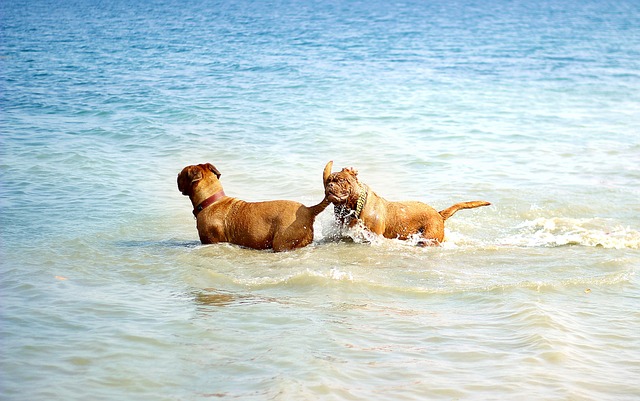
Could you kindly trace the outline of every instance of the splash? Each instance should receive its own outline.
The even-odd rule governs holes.
[[[531,247],[556,247],[572,245],[591,247],[599,247],[609,249],[640,249],[640,231],[602,218],[585,218],[581,219],[560,217],[546,218],[542,217],[531,220],[527,220],[515,227],[517,233],[496,239],[476,238],[445,228],[445,241],[439,244],[439,248],[447,249],[492,247],[496,245],[501,246]],[[341,228],[340,233],[334,233],[334,237],[350,238],[353,242],[380,246],[395,247],[402,246],[415,247],[419,245],[424,245],[424,240],[418,234],[410,236],[406,241],[390,240],[375,234],[368,230],[360,223],[350,228]]]
[[[532,247],[553,247],[569,245],[576,245],[614,249],[640,249],[640,232],[629,227],[624,227],[619,225],[609,226],[605,220],[596,218],[588,219],[557,218],[539,218],[530,221],[526,221],[518,226],[519,233],[500,240],[501,245]]]
[[[353,277],[352,273],[347,271],[347,272],[342,271],[335,267],[330,270],[329,274],[329,278],[333,280],[340,280],[353,281]]]
[[[418,233],[409,235],[406,240],[396,239],[388,239],[381,235],[376,234],[367,229],[361,221],[360,221],[352,227],[337,227],[332,231],[322,237],[321,241],[330,242],[339,239],[346,239],[352,241],[357,244],[365,244],[391,250],[395,250],[406,251],[410,249],[422,250],[428,252],[435,249],[445,249],[452,250],[462,248],[481,248],[488,245],[493,246],[495,242],[484,239],[464,234],[445,227],[444,241],[441,244],[433,240],[426,240]]]
[[[360,243],[378,245],[384,244],[385,240],[383,236],[375,234],[367,228],[361,220],[357,220],[359,221],[352,227],[340,226],[337,235],[349,238],[356,243]]]

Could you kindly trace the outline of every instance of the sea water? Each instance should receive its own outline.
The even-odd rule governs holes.
[[[331,1],[32,1],[0,2],[0,175],[1,241],[0,390],[2,400],[306,400],[443,399],[634,400],[640,398],[640,121],[640,4],[636,1]],[[314,243],[286,254],[251,250],[228,244],[201,246],[188,200],[177,191],[176,176],[185,165],[210,162],[219,169],[226,194],[250,201],[289,199],[312,205],[323,199],[322,170],[327,161],[359,170],[359,179],[388,200],[421,200],[440,210],[460,201],[488,200],[493,206],[459,212],[446,222],[446,243],[426,248],[335,227],[332,206],[316,218]]]

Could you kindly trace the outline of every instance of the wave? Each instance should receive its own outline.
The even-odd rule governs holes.
[[[541,217],[533,220],[526,220],[515,227],[517,233],[488,240],[467,235],[445,228],[445,240],[439,247],[449,249],[464,247],[484,248],[495,246],[532,247],[556,247],[574,245],[590,247],[600,247],[610,249],[640,249],[640,231],[614,223],[601,218],[586,218],[580,219],[559,217],[545,218]],[[381,246],[415,246],[424,243],[419,235],[411,236],[407,241],[389,240],[374,234],[359,226],[353,228],[345,229],[334,235],[341,235],[355,242]]]
[[[344,293],[362,293],[420,297],[460,294],[474,295],[523,289],[546,292],[569,288],[586,292],[590,288],[607,287],[630,281],[636,273],[635,255],[596,251],[598,249],[640,249],[640,232],[629,227],[621,227],[610,220],[599,218],[580,219],[555,217],[527,220],[508,230],[507,235],[478,234],[476,230],[464,229],[465,234],[451,230],[446,231],[447,240],[440,246],[420,247],[416,237],[407,241],[391,240],[376,236],[359,227],[337,231],[329,228],[311,246],[290,252],[278,253],[251,250],[227,244],[198,246],[177,243],[191,249],[183,261],[198,268],[187,272],[188,280],[194,288],[206,289],[207,296],[203,296],[202,303],[264,302],[261,298],[275,289],[313,294],[319,288],[329,288]],[[590,247],[592,252],[577,251],[560,259],[540,249],[563,246]],[[216,292],[221,290],[239,294],[253,293],[258,299],[226,299],[226,293],[219,297]],[[580,262],[582,257],[594,264]],[[523,267],[514,269],[514,263]]]
[[[619,225],[610,225],[606,220],[597,218],[582,219],[556,217],[552,218],[540,218],[526,221],[517,226],[518,233],[498,240],[496,244],[506,246],[537,247],[554,247],[572,245],[577,245],[591,247],[599,247],[611,249],[640,249],[640,231]]]
[[[318,268],[291,271],[287,274],[267,277],[227,276],[225,280],[215,280],[194,286],[194,293],[199,303],[221,306],[271,302],[287,303],[295,302],[295,298],[289,295],[302,292],[311,297],[321,288],[329,288],[342,294],[351,294],[355,296],[365,294],[371,297],[425,297],[458,295],[476,297],[481,294],[501,294],[505,292],[525,289],[543,293],[547,293],[560,290],[583,294],[590,294],[593,288],[598,290],[603,287],[608,287],[631,281],[635,275],[634,269],[625,269],[620,271],[587,275],[575,272],[571,277],[545,276],[525,276],[512,275],[492,280],[482,280],[472,273],[468,281],[462,282],[451,277],[438,279],[424,271],[424,279],[413,280],[401,273],[396,275],[388,271],[375,270],[368,273],[356,268]],[[273,290],[286,292],[277,297],[271,296]],[[222,284],[227,280],[227,285]]]

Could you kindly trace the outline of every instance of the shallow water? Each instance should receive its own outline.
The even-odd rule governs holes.
[[[96,399],[191,400],[216,398],[261,400],[462,399],[636,399],[640,397],[640,281],[640,113],[640,9],[634,1],[569,3],[557,2],[321,2],[204,2],[72,3],[39,1],[0,3],[0,98],[1,322],[0,384],[4,400]],[[441,209],[460,201],[483,199],[493,203],[490,207],[461,211],[447,221],[446,243],[426,248],[335,228],[330,207],[317,218],[313,245],[288,253],[255,251],[226,244],[200,246],[189,201],[176,190],[176,175],[187,164],[211,162],[220,169],[226,194],[248,200],[291,199],[311,205],[322,199],[321,171],[328,160],[358,169],[360,179],[389,200],[416,199]]]

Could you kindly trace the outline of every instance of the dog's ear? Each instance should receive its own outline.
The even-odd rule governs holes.
[[[210,163],[207,163],[202,166],[207,169],[208,169],[214,173],[218,179],[220,178],[221,174],[217,168]]]
[[[350,168],[343,168],[342,171],[350,174],[355,177],[357,177],[358,173],[359,172],[352,167],[348,167]]]
[[[203,177],[201,169],[196,166],[188,166],[183,169],[177,178],[177,182],[178,188],[181,193],[186,196],[190,196],[193,185],[194,184],[202,179]]]
[[[323,172],[323,184],[326,184],[329,177],[332,171],[333,161],[329,161],[326,165]]]

